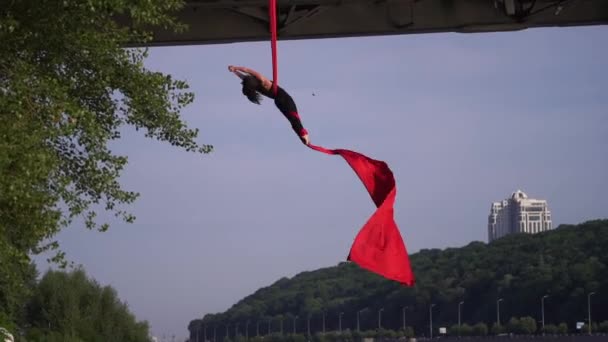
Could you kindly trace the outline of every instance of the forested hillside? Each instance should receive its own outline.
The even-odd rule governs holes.
[[[416,287],[407,288],[363,270],[353,263],[342,263],[337,266],[301,273],[291,279],[283,278],[241,300],[224,313],[208,314],[204,318],[191,321],[189,327],[193,336],[198,327],[201,340],[204,328],[210,340],[215,335],[218,342],[228,333],[232,339],[235,334],[266,335],[270,324],[271,332],[293,332],[295,327],[297,333],[307,333],[310,316],[310,329],[313,334],[323,330],[323,315],[326,331],[340,329],[340,312],[342,330],[357,330],[357,311],[359,315],[361,331],[377,330],[380,322],[382,329],[402,330],[404,307],[407,328],[418,335],[429,334],[430,307],[433,303],[433,327],[451,327],[458,323],[458,307],[461,300],[461,321],[469,327],[479,323],[477,333],[483,334],[484,326],[491,334],[497,318],[497,300],[501,297],[500,308],[501,329],[494,327],[494,332],[508,330],[535,331],[541,326],[541,297],[549,295],[544,301],[547,330],[556,330],[558,324],[562,323],[561,330],[575,331],[575,322],[586,322],[587,316],[588,294],[592,292],[593,323],[608,319],[608,220],[596,220],[577,225],[563,225],[552,231],[534,235],[519,234],[508,236],[491,243],[473,242],[463,248],[426,249],[410,256],[417,280]],[[605,322],[595,328],[607,329]],[[518,322],[514,319],[528,317]]]

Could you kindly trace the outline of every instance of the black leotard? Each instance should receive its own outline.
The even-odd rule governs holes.
[[[272,88],[269,91],[262,87],[259,91],[264,95],[268,97],[273,99],[276,106],[283,114],[287,118],[291,124],[292,128],[295,132],[300,138],[308,134],[308,133],[302,124],[297,109],[296,105],[293,99],[284,89],[277,85],[277,91],[276,95],[273,93]]]

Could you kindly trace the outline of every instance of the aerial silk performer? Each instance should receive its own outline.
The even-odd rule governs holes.
[[[415,281],[406,248],[393,216],[396,191],[395,182],[392,172],[385,162],[375,160],[356,152],[343,149],[329,149],[311,144],[308,132],[303,126],[294,100],[284,89],[255,70],[246,67],[236,66],[231,66],[227,68],[242,80],[242,92],[252,103],[261,104],[262,95],[274,100],[275,105],[290,123],[293,130],[303,144],[312,149],[330,155],[338,155],[344,158],[363,183],[369,193],[377,208],[376,212],[369,218],[356,237],[346,260],[354,262],[363,268],[387,278],[408,286],[413,286]]]

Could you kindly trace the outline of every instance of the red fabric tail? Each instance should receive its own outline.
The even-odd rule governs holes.
[[[396,194],[396,186],[392,172],[385,162],[375,160],[356,152],[342,149],[327,149],[323,147],[314,145],[308,145],[311,149],[331,155],[339,155],[345,159],[363,183],[375,204],[377,209],[358,233],[351,248],[348,259],[356,263],[361,267],[375,273],[408,286],[414,286],[415,278],[411,268],[408,253],[394,218],[394,205]]]

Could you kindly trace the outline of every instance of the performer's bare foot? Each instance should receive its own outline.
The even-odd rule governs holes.
[[[310,144],[310,140],[308,134],[307,134],[305,135],[304,135],[300,137],[302,141],[305,145],[309,145]]]

